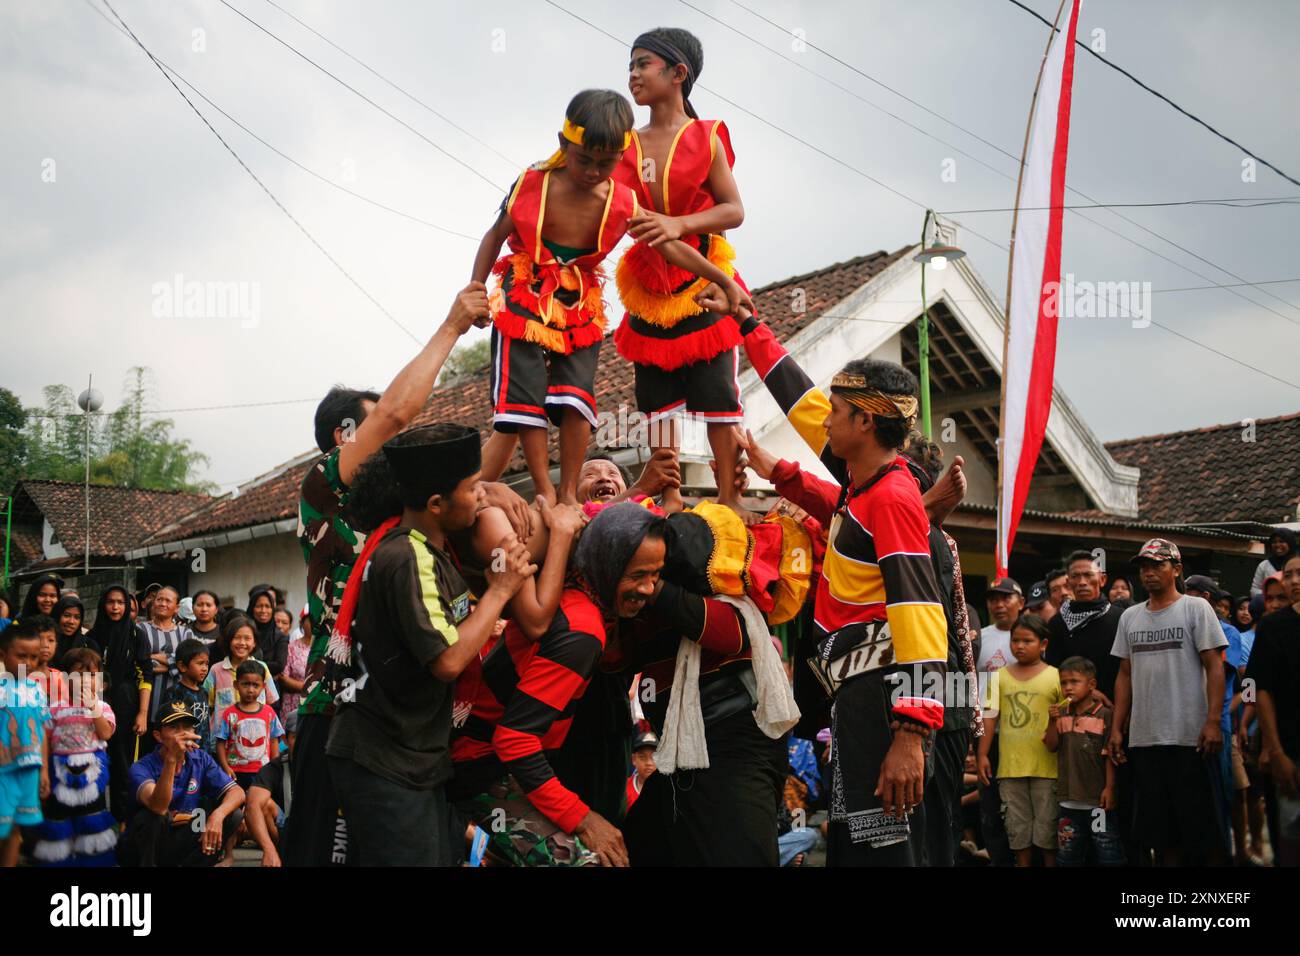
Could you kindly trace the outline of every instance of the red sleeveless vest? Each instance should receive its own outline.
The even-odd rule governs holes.
[[[605,320],[602,284],[605,277],[599,265],[625,234],[629,220],[640,208],[634,191],[611,178],[595,251],[569,262],[560,262],[542,240],[550,170],[528,169],[519,178],[505,208],[515,228],[507,240],[511,252],[498,260],[492,271],[501,277],[501,285],[490,297],[494,324],[508,337],[536,342],[549,350],[566,354],[598,342],[604,334]]]

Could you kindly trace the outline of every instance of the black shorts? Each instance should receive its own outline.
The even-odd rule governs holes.
[[[600,343],[576,350],[567,355],[550,351],[535,343],[506,336],[494,327],[491,334],[492,369],[491,382],[495,431],[514,432],[521,427],[547,427],[548,421],[558,426],[564,407],[574,407],[595,428],[597,424],[594,386]]]
[[[668,371],[653,365],[635,364],[635,397],[639,411],[648,415],[650,423],[683,411],[707,422],[738,423],[743,420],[743,409],[738,381],[739,363],[739,349],[733,346],[708,360],[687,365]]]
[[[1221,844],[1222,836],[1213,793],[1211,775],[1220,772],[1219,756],[1204,758],[1192,746],[1147,746],[1129,748],[1126,753],[1133,767],[1135,803],[1135,839],[1142,849],[1177,849],[1189,854],[1201,854]]]
[[[285,756],[281,755],[274,760],[266,762],[256,774],[246,790],[256,786],[269,792],[273,801],[283,809],[285,805],[283,784],[286,764]]]

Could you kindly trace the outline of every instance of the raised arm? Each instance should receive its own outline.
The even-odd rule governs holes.
[[[513,223],[503,208],[494,223],[485,234],[481,241],[475,256],[471,278],[473,282],[484,283],[487,279],[503,245],[513,230]]]
[[[457,295],[446,318],[420,352],[401,370],[384,391],[375,406],[350,436],[340,435],[339,476],[344,485],[350,485],[362,463],[379,451],[383,444],[405,428],[426,403],[446,359],[461,336],[479,319],[489,315],[486,288],[481,281],[473,281]]]

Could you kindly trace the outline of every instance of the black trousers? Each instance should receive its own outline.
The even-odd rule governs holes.
[[[950,867],[955,865],[956,849],[960,832],[960,802],[965,762],[971,736],[970,729],[941,731],[937,733],[933,754],[933,778],[927,781],[923,799],[926,812],[925,831],[925,854],[923,865],[935,867]]]
[[[124,867],[207,867],[215,865],[221,857],[221,853],[205,854],[202,847],[203,829],[187,824],[172,825],[167,816],[155,814],[146,809],[139,809],[132,818],[118,846],[119,860]],[[242,807],[223,819],[222,846],[231,837],[243,819]]]
[[[998,741],[995,733],[990,752],[990,759],[993,769],[993,779],[990,786],[979,785],[979,801],[981,832],[985,847],[989,851],[991,864],[995,866],[1014,866],[1014,858],[1005,829],[1002,811],[1002,803],[996,779],[998,763]]]
[[[632,866],[720,866],[777,867],[779,859],[777,841],[777,806],[782,797],[788,765],[788,737],[772,740],[757,727],[751,712],[745,711],[705,726],[710,768],[679,771],[671,776],[653,773],[626,817],[623,833]]]
[[[330,775],[325,749],[330,729],[330,717],[325,715],[305,715],[300,717],[290,769],[292,804],[281,839],[280,852],[285,866],[302,867],[356,865],[349,850],[348,827]]]
[[[349,823],[349,835],[359,866],[412,866],[443,867],[452,865],[451,816],[444,786],[421,790],[408,787],[374,773],[348,758],[328,757],[330,773]]]

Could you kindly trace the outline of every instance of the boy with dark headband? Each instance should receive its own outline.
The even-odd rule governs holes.
[[[507,602],[536,569],[513,533],[503,541],[504,570],[487,572],[489,585],[471,614],[468,588],[447,545],[447,536],[470,527],[485,501],[480,475],[480,441],[476,428],[441,423],[407,430],[382,447],[403,499],[400,523],[370,535],[345,587],[340,624],[351,624],[361,677],[344,689],[326,747],[332,781],[342,806],[359,865],[447,865],[451,862],[450,821],[444,786],[450,778],[451,685],[485,645]]]
[[[871,360],[852,361],[832,379],[830,399],[817,388],[763,325],[750,358],[796,429],[836,478],[829,483],[761,449],[747,431],[739,440],[756,474],[773,482],[779,493],[831,527],[813,614],[819,653],[809,663],[832,699],[832,778],[828,865],[917,865],[924,832],[922,801],[926,758],[945,717],[942,696],[948,654],[947,625],[928,545],[930,522],[918,485],[900,451],[916,418],[916,378],[894,363]]]
[[[491,271],[500,277],[500,287],[491,294],[494,430],[507,433],[519,432],[527,465],[538,494],[556,504],[558,494],[550,479],[547,449],[548,424],[553,421],[560,429],[561,474],[557,501],[577,506],[576,484],[592,429],[597,423],[594,384],[598,352],[605,328],[601,263],[623,236],[640,207],[634,191],[610,178],[629,143],[633,116],[626,99],[611,90],[585,90],[569,102],[556,153],[521,173],[480,245],[473,267],[473,280],[485,281]],[[683,242],[665,242],[657,248],[659,254],[688,272],[709,277],[739,304],[742,294],[729,276]],[[493,481],[503,471],[513,448],[512,439],[491,442],[484,473]],[[497,259],[502,243],[509,243],[510,254]]]
[[[735,158],[727,128],[721,120],[700,120],[688,97],[704,65],[700,41],[684,29],[660,28],[641,34],[632,45],[628,84],[635,103],[651,108],[650,123],[631,134],[631,144],[615,172],[615,179],[635,189],[641,208],[628,227],[637,242],[621,259],[616,274],[620,299],[628,312],[613,336],[620,354],[634,364],[637,407],[656,424],[650,444],[656,448],[676,448],[675,416],[682,411],[706,421],[710,447],[722,473],[731,474],[739,457],[731,424],[741,422],[744,414],[737,381],[740,335],[728,312],[710,311],[695,300],[708,282],[669,264],[655,252],[673,240],[681,240],[730,277],[735,277],[734,251],[723,234],[743,224],[744,212],[732,171]],[[718,501],[739,511],[739,492],[730,482],[719,483]],[[666,510],[681,508],[680,491],[670,488],[663,497]]]

